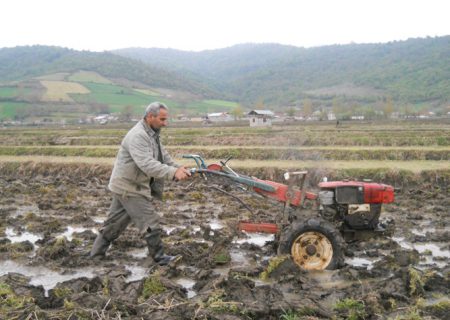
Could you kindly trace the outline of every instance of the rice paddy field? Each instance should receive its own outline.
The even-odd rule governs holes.
[[[332,123],[307,123],[296,125],[275,125],[270,128],[228,127],[167,127],[163,132],[163,142],[174,159],[188,166],[195,164],[183,159],[184,154],[200,154],[208,163],[232,157],[229,165],[249,171],[266,169],[277,170],[306,169],[314,171],[319,170],[364,172],[374,169],[394,173],[429,173],[440,171],[444,174],[450,170],[450,122],[443,120],[434,122],[416,121],[365,123],[344,123],[337,127]],[[121,141],[131,125],[122,127],[38,128],[17,128],[0,130],[0,161],[5,162],[17,161],[22,162],[36,160],[40,162],[81,162],[111,164],[116,154]]]
[[[176,161],[194,167],[193,161],[182,158],[186,154],[200,154],[209,164],[233,156],[228,163],[236,171],[260,178],[283,182],[283,172],[308,170],[307,191],[317,192],[317,183],[323,179],[368,179],[395,187],[395,202],[383,205],[380,218],[381,233],[358,239],[349,239],[343,248],[343,265],[337,269],[308,271],[299,268],[288,255],[278,254],[279,235],[242,232],[236,227],[239,221],[277,222],[284,210],[283,205],[246,193],[239,188],[227,188],[218,193],[218,186],[197,176],[182,182],[168,182],[163,201],[154,203],[162,217],[162,237],[168,254],[182,256],[177,265],[157,266],[147,256],[148,250],[133,224],[113,242],[104,259],[89,259],[88,255],[98,231],[107,217],[112,194],[106,188],[119,144],[131,125],[120,127],[0,128],[0,319],[118,319],[205,319],[212,320],[263,319],[274,320],[363,319],[422,320],[448,319],[450,312],[450,196],[450,121],[431,122],[344,123],[337,127],[335,123],[304,123],[297,125],[275,125],[271,128],[252,128],[241,126],[184,127],[179,124],[163,129],[163,142]],[[307,215],[312,207],[298,208],[300,215]]]

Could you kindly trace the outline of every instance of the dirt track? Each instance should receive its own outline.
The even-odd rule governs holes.
[[[374,319],[387,318],[410,319],[417,315],[427,319],[446,319],[450,311],[449,289],[450,229],[450,199],[447,187],[425,183],[400,191],[394,204],[386,205],[381,217],[395,220],[395,234],[348,243],[345,267],[336,271],[305,272],[298,269],[290,260],[276,258],[276,243],[271,235],[251,235],[236,231],[237,220],[251,216],[240,203],[217,191],[197,184],[168,185],[164,203],[158,203],[162,213],[168,254],[183,254],[181,262],[173,267],[156,267],[147,262],[145,244],[132,226],[113,244],[106,259],[92,261],[86,257],[94,239],[96,230],[105,218],[111,198],[106,189],[108,170],[94,166],[75,172],[56,170],[49,174],[38,165],[0,174],[0,276],[0,319],[269,319],[332,318]],[[246,200],[256,208],[252,220],[273,221],[282,207],[245,195]]]

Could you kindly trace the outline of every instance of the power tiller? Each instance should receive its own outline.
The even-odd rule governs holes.
[[[273,181],[259,179],[236,173],[227,163],[231,157],[224,161],[208,165],[200,155],[186,155],[182,157],[193,159],[198,167],[190,170],[193,175],[199,175],[207,180],[224,185],[238,185],[243,189],[277,201],[284,204],[283,210],[276,216],[276,223],[258,223],[247,221],[240,221],[238,226],[240,230],[248,232],[262,232],[275,234],[278,241],[278,254],[290,254],[294,262],[301,268],[308,270],[336,269],[344,265],[344,253],[345,243],[344,238],[348,239],[353,237],[356,233],[363,231],[375,232],[384,230],[379,221],[382,203],[390,203],[394,201],[394,189],[391,185],[361,181],[324,181],[319,183],[319,193],[313,193],[305,190],[306,171],[287,172],[283,175],[287,184],[278,183]],[[248,209],[253,212],[249,206],[239,198],[223,190],[221,191],[238,200]]]

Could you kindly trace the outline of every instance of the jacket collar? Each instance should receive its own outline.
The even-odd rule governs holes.
[[[150,126],[148,125],[144,119],[141,119],[140,122],[144,128],[147,133],[152,137],[159,136],[160,132],[160,130],[155,130]]]

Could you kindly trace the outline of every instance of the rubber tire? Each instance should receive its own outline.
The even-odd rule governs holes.
[[[321,233],[330,241],[333,251],[333,255],[328,265],[325,269],[330,270],[338,269],[344,266],[344,260],[345,242],[341,234],[331,223],[319,218],[311,218],[305,221],[295,221],[283,231],[280,237],[278,250],[278,254],[291,254],[291,248],[295,240],[303,233],[312,231]]]

